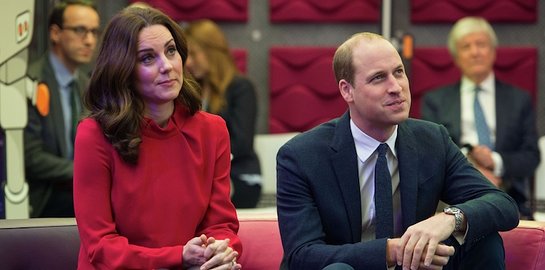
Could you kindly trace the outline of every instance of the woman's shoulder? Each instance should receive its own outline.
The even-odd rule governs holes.
[[[78,132],[81,128],[81,130],[90,131],[90,132],[95,131],[101,131],[101,128],[99,124],[96,120],[96,119],[89,117],[82,119],[78,125]]]
[[[189,117],[186,123],[193,127],[199,127],[206,130],[214,130],[226,128],[226,124],[224,119],[218,115],[199,110],[193,115]]]
[[[104,133],[99,123],[93,118],[88,117],[80,121],[77,128],[76,139],[79,141],[86,141],[95,143],[102,142],[106,142],[105,139]]]

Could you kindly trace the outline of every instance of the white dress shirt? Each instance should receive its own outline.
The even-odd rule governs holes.
[[[473,103],[474,105],[475,89],[477,85],[466,77],[462,77],[460,86],[461,108],[461,134],[460,141],[461,145],[467,144],[474,145],[479,145],[478,137],[475,125]],[[495,90],[495,77],[492,72],[479,86],[482,90],[479,93],[479,100],[490,132],[492,145],[496,143],[496,113]],[[501,157],[497,152],[493,151],[492,156],[494,163],[494,175],[501,177],[503,174],[503,161]]]
[[[376,150],[378,146],[382,143],[374,139],[363,132],[350,119],[350,126],[355,143],[356,151],[358,158],[358,169],[361,200],[362,228],[362,241],[375,240],[375,221],[376,215],[374,199],[375,186],[374,181],[375,174],[374,170],[378,154]],[[394,132],[385,142],[389,146],[389,150],[386,154],[389,169],[391,176],[392,182],[394,221],[394,233],[397,238],[402,235],[402,224],[400,198],[399,181],[400,183],[397,156],[396,158],[395,144],[397,136],[397,125]]]

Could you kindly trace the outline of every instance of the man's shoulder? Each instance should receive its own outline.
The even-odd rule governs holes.
[[[331,141],[335,133],[335,131],[340,120],[340,118],[336,118],[321,124],[307,131],[302,132],[291,139],[286,143],[296,147],[303,147],[309,149],[311,149],[321,144],[329,144]]]
[[[458,82],[446,85],[444,85],[439,87],[433,88],[425,93],[423,97],[431,98],[435,97],[438,98],[443,96],[454,91],[458,91],[460,83]]]
[[[46,61],[45,56],[42,56],[30,63],[29,64],[28,68],[28,72],[27,72],[30,77],[37,80],[41,79],[44,67],[46,65]]]
[[[401,132],[411,132],[416,136],[420,136],[423,134],[437,135],[443,129],[442,125],[430,121],[419,119],[410,118],[405,121],[399,124]]]
[[[513,97],[530,99],[531,97],[529,92],[524,89],[501,80],[496,80],[496,91],[502,91],[509,94]]]
[[[51,62],[49,61],[48,52],[47,52],[29,64],[27,73],[29,77],[35,80],[47,83],[48,87],[54,79],[56,83],[56,78],[54,75],[54,71]]]

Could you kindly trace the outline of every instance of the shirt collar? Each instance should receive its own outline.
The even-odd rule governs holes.
[[[359,158],[363,163],[374,153],[376,149],[382,142],[378,141],[366,134],[358,128],[355,124],[351,118],[350,121],[350,126],[355,143],[356,151]],[[395,144],[397,136],[398,125],[395,125],[394,131],[390,137],[384,142],[389,146],[390,150],[394,157],[397,157],[396,154]]]
[[[56,77],[57,81],[61,87],[67,87],[70,82],[76,78],[77,78],[78,73],[77,69],[73,74],[70,73],[66,67],[62,63],[56,55],[51,52],[49,54],[49,59],[50,61]]]
[[[491,72],[484,80],[479,86],[485,93],[493,93],[495,88],[494,81],[495,83],[495,76],[493,72]],[[466,76],[462,76],[460,89],[465,92],[473,92],[477,85],[467,77]]]

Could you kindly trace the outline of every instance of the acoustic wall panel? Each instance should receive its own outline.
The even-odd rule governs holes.
[[[537,0],[444,0],[411,0],[411,21],[414,23],[452,23],[461,18],[467,16],[480,16],[485,18],[491,22],[504,22],[535,23],[537,20]]]
[[[134,0],[128,0],[131,2],[144,2],[164,12],[176,21],[190,21],[205,18],[211,19],[217,21],[227,21],[246,22],[248,18],[248,0],[176,0],[144,0],[140,1]]]
[[[320,23],[343,22],[378,22],[380,14],[381,0],[269,0],[270,6],[270,19],[272,23],[291,22],[309,22]]]
[[[272,47],[270,51],[269,86],[270,91],[269,104],[269,133],[300,132],[305,131],[319,124],[341,115],[347,108],[346,102],[341,97],[332,69],[332,60],[336,48],[308,47]]]

